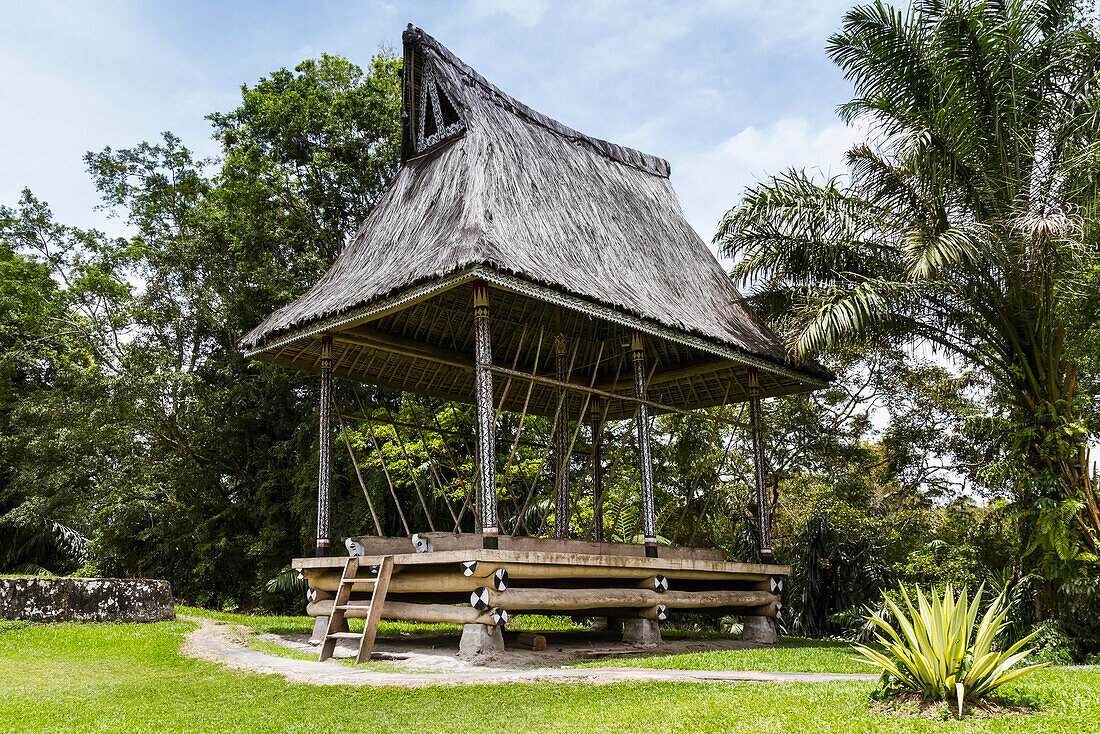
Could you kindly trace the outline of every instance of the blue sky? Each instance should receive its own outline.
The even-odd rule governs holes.
[[[850,97],[850,86],[825,56],[824,45],[850,3],[787,0],[707,2],[567,2],[490,0],[328,3],[284,2],[35,2],[0,0],[0,202],[13,205],[24,185],[51,203],[60,221],[122,233],[122,225],[93,210],[98,200],[80,159],[85,151],[129,146],[171,130],[201,155],[217,155],[204,114],[236,107],[240,85],[323,52],[337,53],[365,65],[382,44],[399,49],[401,32],[409,21],[425,29],[500,88],[535,108],[584,132],[667,158],[686,216],[707,241],[722,214],[754,179],[795,165],[843,172],[843,154],[857,136],[836,118],[835,108]]]

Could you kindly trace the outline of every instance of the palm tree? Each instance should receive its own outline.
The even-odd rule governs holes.
[[[997,425],[1011,460],[987,468],[990,477],[1010,484],[1025,507],[1054,506],[1075,528],[1076,546],[1100,556],[1100,513],[1086,467],[1088,431],[1079,411],[1078,372],[1067,356],[1067,313],[1077,305],[1097,256],[1097,196],[1100,179],[1100,36],[1072,0],[926,0],[901,11],[881,2],[851,9],[827,49],[855,88],[855,99],[839,108],[843,119],[868,127],[868,141],[848,152],[849,177],[824,179],[794,170],[749,188],[741,204],[727,213],[715,238],[724,254],[736,260],[733,277],[752,285],[755,305],[784,320],[793,349],[804,357],[855,339],[892,344],[926,343],[986,373],[1009,418]]]

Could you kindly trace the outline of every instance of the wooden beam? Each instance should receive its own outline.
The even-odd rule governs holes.
[[[406,570],[400,573],[394,574],[389,583],[388,593],[393,594],[424,593],[467,593],[487,584],[486,579],[472,576],[463,576],[456,567],[453,571],[439,571],[432,569],[417,571]],[[315,570],[307,573],[310,588],[326,591],[336,591],[340,583],[339,575],[329,572],[320,572]],[[354,583],[353,591],[367,593],[374,592],[374,579],[364,579]]]
[[[588,541],[580,539],[558,539],[502,536],[499,540],[500,550],[586,554],[593,555],[644,557],[644,548],[641,544]],[[479,535],[467,533],[431,532],[417,535],[430,541],[435,552],[459,550],[472,550],[481,548],[481,539]],[[366,549],[364,555],[382,555],[414,552],[413,544],[408,537],[382,538],[374,536],[355,536],[350,539],[359,543]],[[725,561],[725,552],[719,549],[679,546],[662,546],[662,556],[673,559],[684,559]]]
[[[424,604],[390,601],[386,601],[382,608],[381,616],[385,619],[434,623],[469,624],[496,624],[491,611],[480,612],[469,607],[457,606],[445,604]],[[307,615],[314,617],[331,615],[333,604],[332,599],[310,603],[307,607]],[[344,616],[351,618],[366,618],[369,611],[369,602],[351,603]]]
[[[648,383],[651,387],[682,379],[686,379],[703,374],[709,374],[723,369],[736,367],[738,363],[724,359],[710,359],[702,362],[694,362],[683,366],[660,369],[654,372]],[[627,374],[615,379],[606,380],[596,385],[597,389],[614,392],[632,386],[632,377]]]
[[[361,326],[351,330],[334,332],[330,335],[335,341],[353,344],[395,354],[437,362],[470,371],[474,369],[473,360],[460,352],[446,349],[394,334],[390,334],[370,327]]]
[[[494,373],[548,386],[562,388],[578,393],[595,395],[613,400],[640,404],[651,407],[663,412],[697,416],[712,421],[742,428],[747,426],[745,422],[731,420],[719,415],[692,410],[683,409],[647,399],[607,391],[570,381],[564,381],[498,366],[492,366],[488,369]]]
[[[395,573],[403,567],[405,571],[417,566],[459,566],[462,562],[478,561],[478,575],[483,568],[503,566],[509,564],[578,566],[604,570],[607,577],[614,577],[625,569],[645,569],[651,574],[659,572],[670,578],[679,578],[682,571],[700,571],[713,572],[720,577],[726,574],[736,574],[741,578],[760,580],[772,576],[789,576],[792,567],[783,565],[746,563],[700,559],[648,558],[643,556],[601,555],[556,552],[477,549],[395,555]],[[301,570],[316,568],[342,568],[347,557],[301,557],[292,559],[292,567]],[[371,565],[379,565],[384,554],[362,557],[361,562]]]
[[[515,638],[514,643],[525,648],[535,651],[542,651],[546,649],[547,645],[546,636],[531,632],[520,632]]]
[[[768,592],[739,590],[701,591],[670,591],[662,593],[646,589],[609,588],[597,589],[567,589],[511,588],[502,592],[483,587],[471,593],[471,605],[480,608],[501,607],[513,613],[520,611],[567,611],[580,609],[625,607],[648,608],[663,605],[670,609],[689,609],[713,607],[757,609],[765,608],[777,600],[776,596]]]
[[[570,616],[587,617],[630,618],[639,618],[663,621],[667,618],[667,609],[663,604],[651,607],[616,607],[570,610]]]

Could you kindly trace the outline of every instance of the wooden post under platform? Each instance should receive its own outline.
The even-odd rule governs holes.
[[[324,336],[321,341],[321,354],[320,363],[321,377],[319,411],[319,456],[316,549],[315,554],[319,557],[328,556],[330,545],[331,454],[332,431],[330,418],[332,379],[332,337]]]
[[[492,365],[489,319],[489,293],[487,284],[483,281],[476,281],[473,285],[473,295],[475,358],[475,385],[476,443],[476,499],[484,549],[494,549],[498,548],[498,530],[495,452],[495,418],[493,404]]]
[[[593,539],[597,542],[602,542],[604,533],[603,520],[603,492],[602,481],[603,477],[602,458],[602,419],[600,399],[598,396],[591,398],[589,409],[591,420],[592,484],[593,506]]]
[[[554,487],[554,538],[567,538],[569,533],[570,514],[569,473],[570,467],[569,398],[568,392],[563,388],[558,388],[558,400],[559,406],[554,431],[554,450],[555,464]],[[568,363],[566,339],[559,334],[554,341],[555,378],[560,381],[567,381]]]
[[[641,402],[638,406],[637,423],[642,501],[642,522],[645,548],[647,557],[658,557],[655,508],[654,485],[648,406]],[[631,332],[631,346],[634,375],[634,391],[637,398],[646,399],[646,360],[643,335],[636,330]]]
[[[757,521],[761,562],[770,564],[772,557],[770,534],[770,508],[767,495],[766,480],[766,464],[763,432],[761,427],[759,374],[756,367],[748,367],[750,421],[752,436],[757,512]]]

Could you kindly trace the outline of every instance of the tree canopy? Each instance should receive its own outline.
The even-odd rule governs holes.
[[[1075,3],[1064,0],[975,1],[934,0],[899,9],[882,2],[852,8],[827,50],[855,87],[855,97],[839,109],[843,119],[866,126],[869,138],[848,153],[849,176],[823,180],[796,169],[754,186],[725,217],[715,238],[725,254],[736,259],[734,278],[755,284],[753,302],[785,322],[793,349],[805,356],[855,340],[891,347],[924,343],[987,376],[999,407],[984,425],[987,439],[1000,447],[999,458],[983,467],[986,485],[1008,484],[1028,514],[1022,533],[1055,553],[1062,563],[1094,562],[1100,551],[1100,513],[1087,462],[1088,425],[1081,392],[1081,370],[1093,367],[1074,359],[1070,345],[1094,327],[1097,314],[1090,293],[1100,253],[1096,245],[1100,126],[1100,37]],[[1055,518],[1069,518],[1069,530]]]

